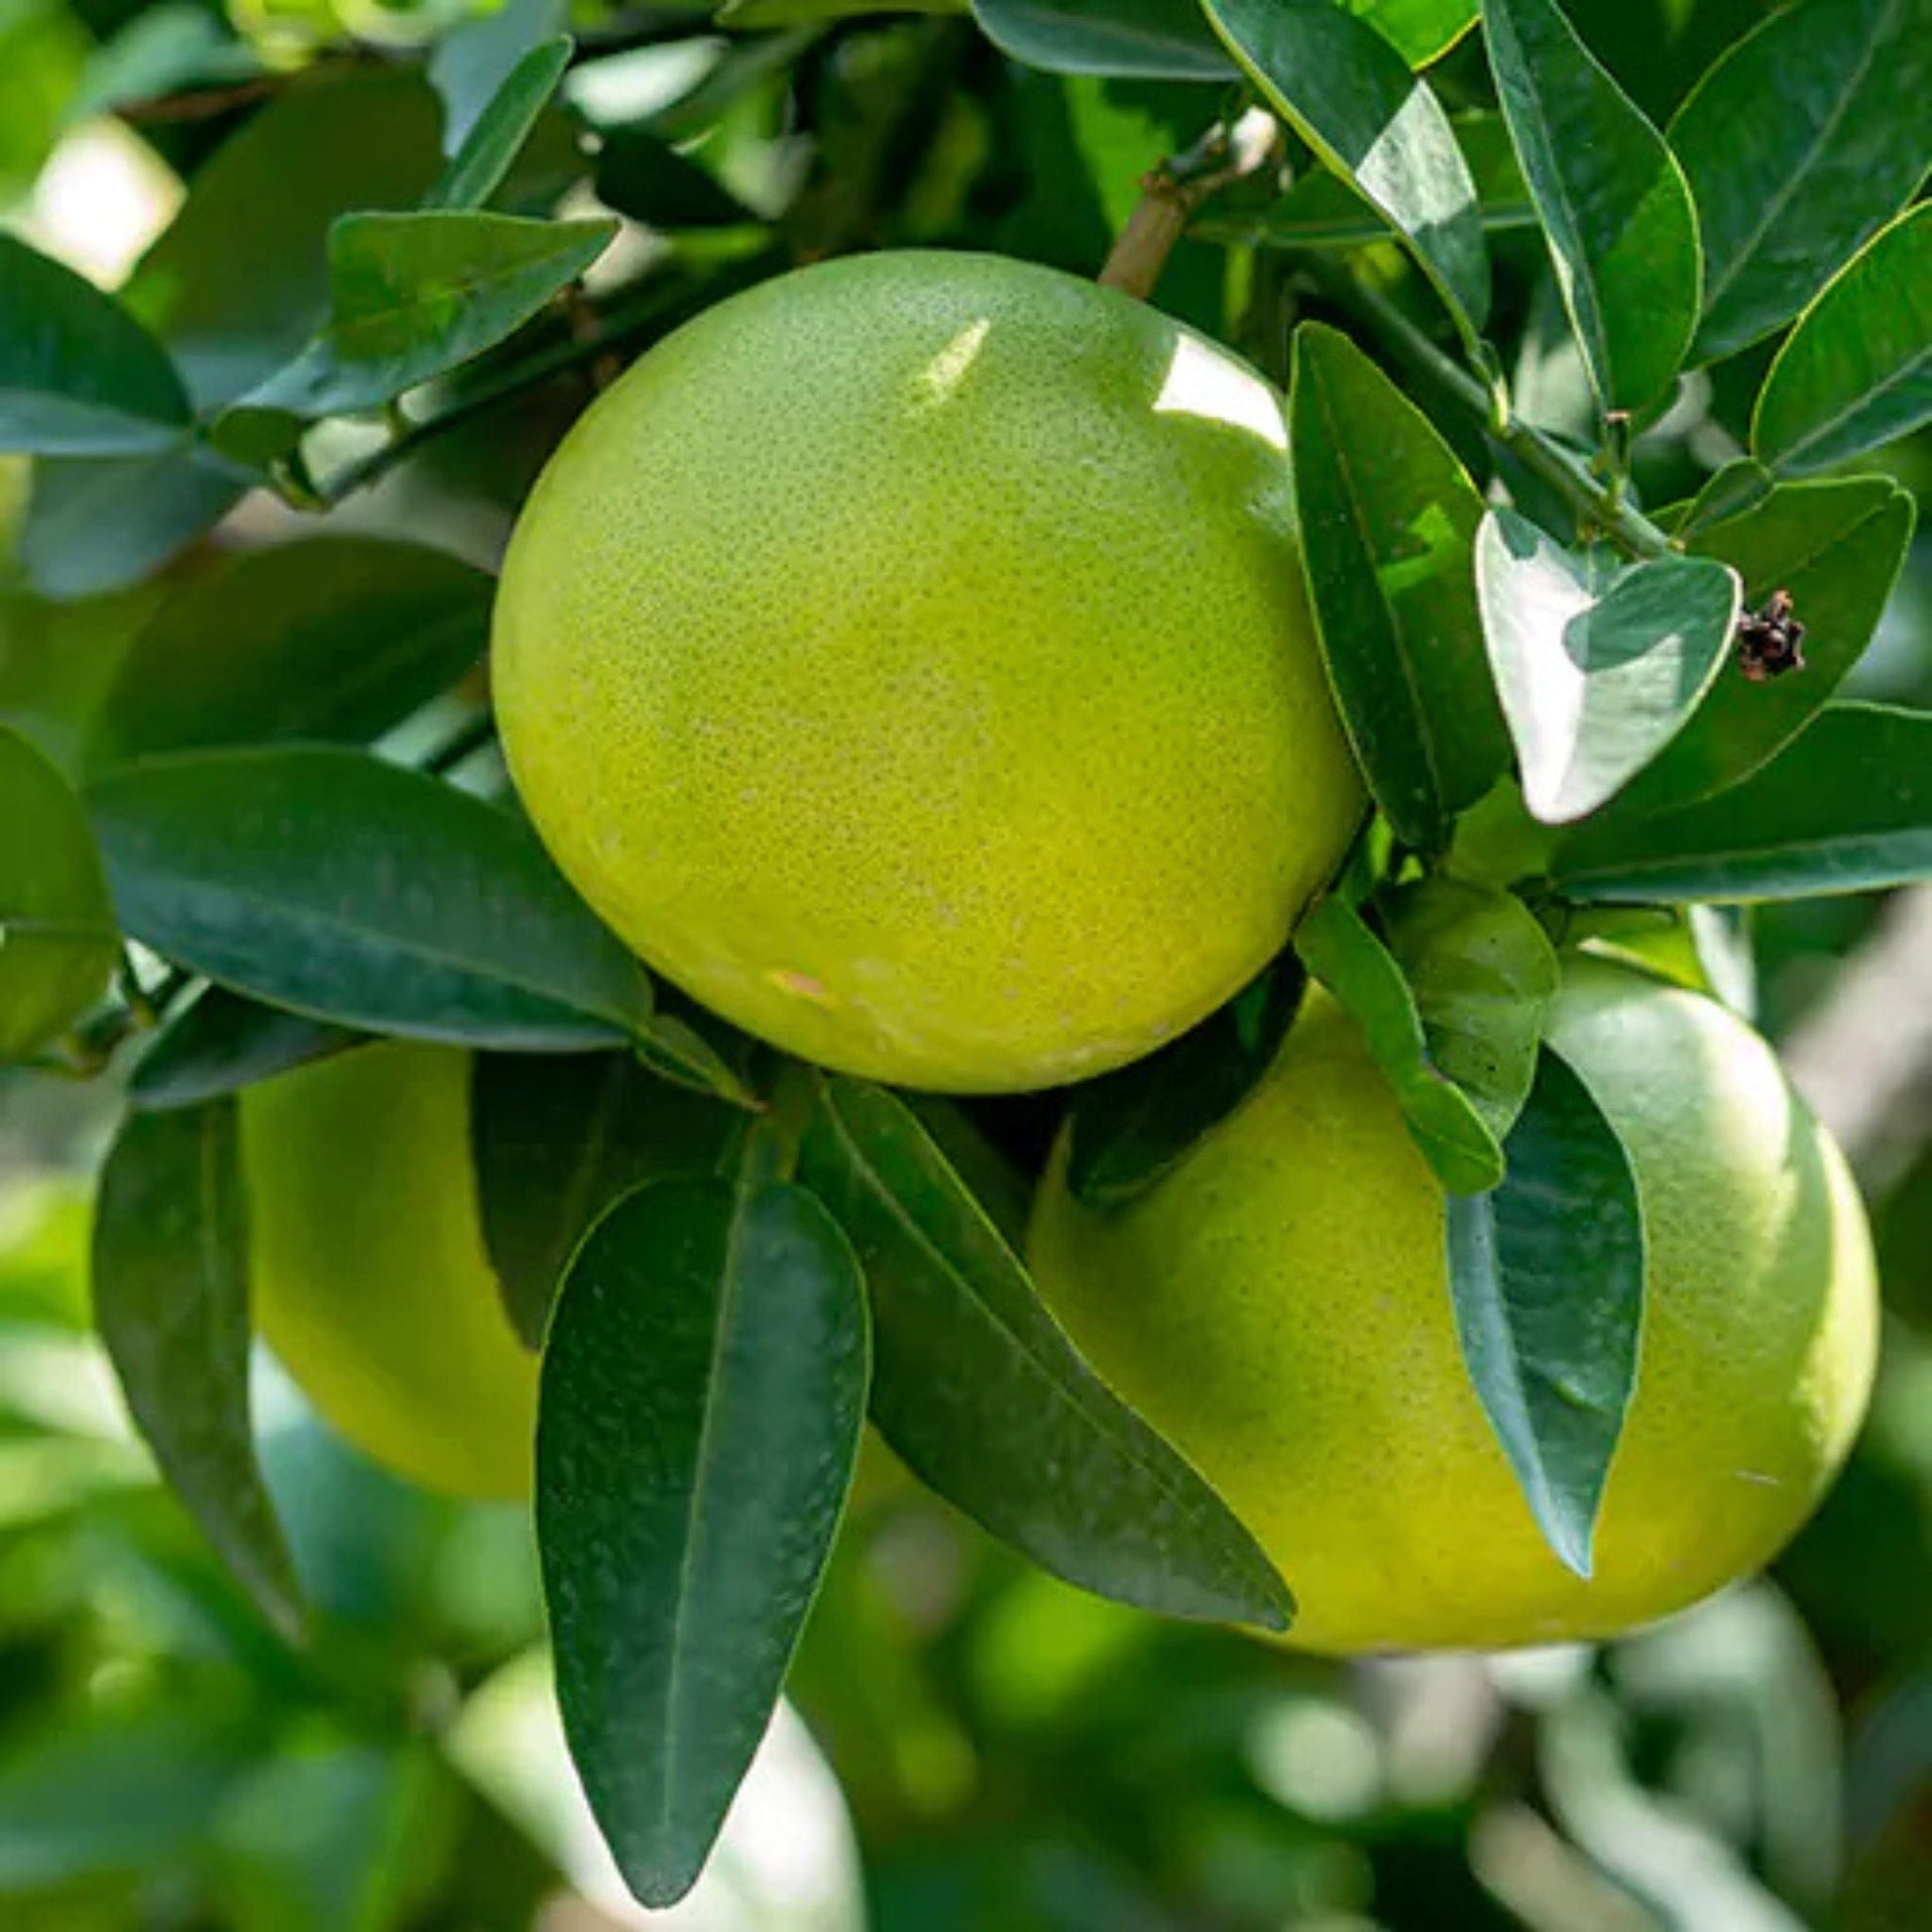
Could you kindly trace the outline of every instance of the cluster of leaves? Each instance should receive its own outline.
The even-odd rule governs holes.
[[[1315,977],[1353,1010],[1447,1194],[1455,1311],[1474,1380],[1554,1549],[1581,1573],[1633,1378],[1643,1290],[1643,1210],[1616,1135],[1542,1035],[1561,943],[1672,929],[1687,907],[1878,888],[1932,873],[1932,722],[1833,695],[1870,637],[1911,533],[1910,499],[1882,476],[1823,477],[1932,417],[1932,234],[1918,193],[1932,17],[1924,0],[1803,0],[1732,36],[1669,116],[1637,102],[1550,0],[978,0],[976,20],[853,27],[840,0],[731,0],[725,53],[672,17],[574,46],[554,0],[516,0],[440,40],[426,62],[338,59],[260,85],[117,297],[15,238],[0,237],[0,448],[36,459],[19,556],[42,597],[146,599],[67,762],[0,729],[0,1049],[127,1069],[129,1109],[104,1171],[95,1243],[96,1314],[135,1417],[206,1532],[286,1629],[305,1614],[256,1459],[248,1407],[247,1205],[235,1156],[234,1095],[254,1080],[382,1034],[476,1049],[475,1136],[489,1243],[518,1331],[545,1346],[536,1510],[563,1714],[598,1818],[638,1896],[665,1902],[695,1878],[778,1693],[837,1531],[866,1413],[927,1484],[1059,1578],[1164,1613],[1286,1626],[1290,1592],[1213,1491],[1089,1372],[1037,1302],[1015,1231],[1038,1116],[970,1111],[782,1063],[652,984],[563,883],[501,795],[477,683],[491,584],[444,548],[322,531],[183,569],[172,561],[253,491],[324,512],[534,408],[547,445],[598,372],[732,290],[804,258],[884,241],[972,241],[1093,266],[1140,173],[1259,100],[1278,125],[1266,168],[1211,201],[1170,271],[1174,305],[1246,346],[1285,383],[1309,586],[1337,700],[1378,809],[1343,877],[1257,985],[1174,1047],[1071,1096],[1073,1183],[1100,1204],[1133,1198],[1241,1100]],[[1783,593],[1805,631],[1802,669],[1738,659],[1739,618]],[[1540,370],[1569,358],[1586,401],[1563,422],[1533,406]],[[1095,202],[1072,216],[1048,204],[1069,141],[1090,167]],[[1723,459],[1691,462],[1672,425],[1701,394]],[[169,86],[240,69],[219,36]],[[1001,177],[1001,115],[1021,129],[1024,178]],[[559,217],[582,188],[631,223]],[[651,58],[641,97],[616,69]]]

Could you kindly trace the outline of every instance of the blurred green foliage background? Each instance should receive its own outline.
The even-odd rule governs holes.
[[[1747,925],[1763,1023],[1843,1107],[1884,1098],[1853,1139],[1876,1217],[1889,1311],[1878,1400],[1845,1479],[1775,1573],[1656,1631],[1601,1649],[1329,1665],[1088,1599],[1026,1568],[909,1482],[876,1449],[775,1730],[711,1874],[668,1923],[703,1928],[1179,1932],[1528,1927],[1534,1932],[1911,1932],[1932,1922],[1932,1106],[1926,1079],[1896,1084],[1894,1046],[1932,1032],[1932,921],[1922,896],[1771,907]],[[444,1503],[404,1488],[334,1440],[266,1361],[259,1404],[267,1468],[324,1629],[307,1654],[285,1648],[222,1574],[137,1449],[86,1321],[87,1181],[115,1106],[112,1094],[21,1071],[0,1073],[0,1922],[21,1932],[360,1932],[635,1923],[573,1788],[545,1694],[533,1553],[522,1512]],[[1195,130],[1172,87],[1055,78],[1012,69],[959,18],[892,18],[727,45],[697,8],[654,8],[637,52],[585,70],[576,98],[608,118],[642,110],[757,212],[783,211],[794,248],[973,240],[1092,272],[1146,166]],[[462,7],[355,0],[237,0],[230,14],[183,0],[0,0],[0,218],[112,284],[162,220],[224,118],[102,119],[102,108],[185,89],[248,91],[292,62],[425,39]],[[59,756],[72,745],[156,586],[55,604],[0,560],[0,713]],[[345,515],[485,555],[577,394],[560,386],[445,439]],[[1625,0],[1572,11],[1640,99],[1665,112],[1754,1]],[[1932,546],[1924,536],[1855,690],[1932,707]],[[1722,459],[1730,401],[1720,368],[1639,445],[1637,481],[1653,502],[1685,492]],[[1220,250],[1189,242],[1175,258],[1162,300],[1226,334],[1231,281]],[[1585,403],[1576,359],[1555,347],[1516,390],[1555,429]],[[1923,434],[1887,460],[1928,504],[1932,444]],[[1871,978],[1915,926],[1917,976]],[[784,29],[785,0],[736,0],[737,13]],[[20,470],[0,463],[0,527],[18,512]],[[1517,307],[1532,311],[1539,263],[1525,239]],[[1526,358],[1555,337],[1528,314]],[[580,30],[637,21],[579,9]]]

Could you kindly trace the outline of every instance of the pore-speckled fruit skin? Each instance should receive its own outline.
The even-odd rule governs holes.
[[[1023,1090],[1094,1073],[1147,1052],[1231,995],[1276,949],[1342,853],[1363,795],[1325,685],[1301,585],[1280,400],[1244,363],[1139,302],[1033,264],[969,254],[890,253],[812,266],[727,300],[651,350],[576,426],[536,485],[507,555],[494,620],[493,680],[503,745],[523,804],[568,878],[643,959],[739,1026],[826,1065],[909,1085],[963,1091]]]
[[[1064,1148],[1042,1189],[1030,1244],[1041,1292],[1103,1376],[1189,1455],[1255,1532],[1297,1593],[1301,1614],[1289,1641],[1324,1653],[1511,1645],[1606,1636],[1684,1607],[1770,1559],[1809,1514],[1846,1453],[1867,1402],[1878,1310],[1864,1213],[1836,1146],[1792,1094],[1766,1042],[1715,1002],[1606,962],[1569,963],[1552,1036],[1625,1140],[1637,1177],[1649,1249],[1639,1374],[1597,1528],[1593,1581],[1579,1580],[1548,1551],[1468,1381],[1459,1352],[1446,1272],[1444,1197],[1346,1013],[1313,991],[1274,1070],[1250,1101],[1138,1203],[1104,1218],[1075,1204],[1062,1187]]]
[[[365,1047],[292,1071],[244,1091],[240,1112],[257,1328],[329,1424],[370,1456],[424,1487],[466,1496],[521,1498],[531,1487],[538,1362],[510,1326],[483,1243],[470,1136],[471,1054],[448,1046],[394,1042]]]

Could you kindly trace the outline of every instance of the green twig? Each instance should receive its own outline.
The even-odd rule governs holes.
[[[1485,427],[1486,433],[1574,508],[1580,522],[1599,530],[1635,558],[1656,558],[1675,552],[1666,534],[1625,501],[1619,483],[1597,482],[1585,463],[1508,410],[1494,384],[1487,388],[1434,343],[1396,307],[1346,274],[1319,272],[1320,287],[1366,323],[1385,344]]]

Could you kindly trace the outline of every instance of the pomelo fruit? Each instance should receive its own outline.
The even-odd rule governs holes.
[[[1264,381],[1223,349],[1142,304],[1052,270],[992,256],[904,252],[820,263],[721,302],[651,350],[584,416],[547,468],[519,521],[504,567],[493,626],[493,679],[503,746],[523,804],[567,877],[645,961],[737,1025],[825,1065],[914,1086],[962,1091],[1024,1090],[1092,1074],[1147,1052],[1232,995],[1276,950],[1342,854],[1364,796],[1329,697],[1300,580],[1282,405]]]
[[[470,1132],[471,1055],[458,1047],[385,1041],[305,1066],[245,1090],[240,1107],[242,1154],[249,1200],[253,1306],[258,1330],[328,1423],[371,1457],[424,1487],[465,1496],[518,1498],[531,1486],[538,1362],[511,1328],[483,1243]]]
[[[1062,1146],[1036,1206],[1030,1247],[1042,1294],[1101,1375],[1193,1460],[1269,1550],[1300,1600],[1292,1643],[1334,1654],[1435,1647],[1495,1647],[1607,1636],[1688,1605],[1770,1559],[1807,1517],[1844,1457],[1865,1407],[1873,1366],[1878,1305],[1863,1208],[1836,1146],[1791,1091],[1767,1043],[1718,1003],[1627,968],[1582,957],[1567,963],[1551,1037],[1624,1139],[1637,1179],[1648,1247],[1639,1374],[1597,1526],[1592,1580],[1571,1574],[1546,1547],[1464,1371],[1446,1277],[1444,1198],[1348,1014],[1314,990],[1262,1087],[1146,1195],[1114,1213],[1091,1212],[1066,1192]],[[1588,1293],[1587,1256],[1579,1256],[1578,1293]]]

